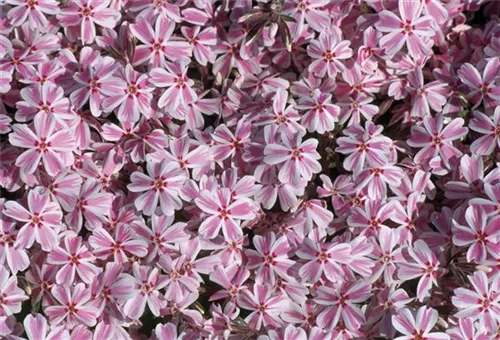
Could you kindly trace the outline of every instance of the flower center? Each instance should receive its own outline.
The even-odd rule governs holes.
[[[484,244],[488,242],[487,237],[487,236],[484,232],[480,231],[476,234],[476,240],[479,242]]]
[[[137,95],[138,90],[136,85],[134,84],[129,84],[127,88],[128,94],[133,95]]]
[[[38,1],[34,0],[28,0],[26,4],[26,6],[30,9],[34,9],[37,4],[38,6]]]
[[[167,181],[165,181],[161,178],[159,178],[155,180],[153,184],[153,190],[159,191],[163,191],[168,185]]]
[[[90,8],[86,7],[82,9],[81,12],[84,17],[88,17],[92,15],[92,12]]]
[[[153,50],[157,51],[157,52],[161,50],[162,49],[162,45],[159,43],[154,43],[153,46]]]
[[[293,159],[297,159],[300,158],[301,154],[301,150],[297,148],[294,148],[292,152],[291,153]]]
[[[323,57],[326,61],[331,62],[335,56],[335,53],[329,50],[325,50],[327,51],[323,52]]]
[[[71,314],[75,314],[79,311],[76,309],[76,305],[73,303],[69,303],[67,306],[68,312]]]
[[[408,34],[409,33],[412,31],[412,25],[408,23],[406,25],[405,23],[402,27],[403,31]]]

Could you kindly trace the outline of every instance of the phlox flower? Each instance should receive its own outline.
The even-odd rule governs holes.
[[[45,312],[49,319],[52,325],[64,324],[67,329],[71,329],[80,324],[86,325],[88,327],[96,326],[96,319],[99,315],[98,310],[90,304],[91,296],[91,291],[85,287],[85,283],[78,283],[74,286],[68,285],[57,285],[53,287],[51,291],[57,302],[57,305],[52,305],[46,308]]]
[[[256,281],[266,283],[273,285],[276,280],[276,275],[286,279],[289,277],[288,270],[293,266],[295,262],[289,259],[288,253],[291,249],[285,236],[278,237],[272,232],[265,236],[256,235],[254,238],[254,243],[257,250],[249,250],[247,254],[249,258],[249,269],[256,269]]]
[[[287,309],[289,304],[288,300],[279,295],[272,296],[272,290],[271,286],[265,283],[255,283],[253,287],[253,291],[247,290],[242,291],[237,304],[242,308],[252,311],[250,315],[245,318],[245,322],[251,327],[259,331],[263,327],[273,326],[276,327],[281,325],[282,323],[278,316],[281,312]]]
[[[47,259],[47,263],[61,266],[56,275],[56,283],[60,285],[73,283],[75,279],[75,273],[83,281],[88,284],[92,282],[97,274],[100,272],[100,268],[93,264],[96,259],[90,250],[84,245],[83,246],[81,237],[73,235],[67,235],[63,240],[64,245],[53,249],[49,254]]]
[[[386,54],[391,56],[400,51],[405,43],[411,58],[417,59],[427,54],[429,50],[429,45],[426,40],[433,37],[435,33],[433,29],[433,18],[428,15],[421,16],[423,8],[422,2],[415,0],[398,0],[399,17],[389,10],[384,10],[379,13],[379,20],[376,24],[376,28],[380,31],[388,34],[382,37],[380,41],[380,47],[384,49]]]
[[[175,28],[175,22],[167,17],[159,17],[156,21],[154,27],[144,18],[139,17],[135,24],[130,25],[131,32],[145,45],[138,45],[135,50],[133,65],[139,65],[146,62],[153,68],[164,68],[168,66],[166,62],[165,58],[174,61],[190,57],[191,53],[191,47],[187,42],[179,39],[171,39]]]
[[[114,28],[121,16],[117,10],[109,7],[111,0],[74,0],[68,7],[61,9],[58,15],[61,25],[65,27],[80,26],[80,36],[84,44],[89,44],[93,43],[96,37],[96,25],[107,28]]]
[[[349,49],[350,41],[342,39],[340,30],[333,28],[332,30],[321,32],[317,41],[313,40],[307,48],[308,55],[315,59],[309,66],[309,71],[322,78],[327,73],[329,77],[334,78],[336,74],[343,71],[345,67],[341,60],[349,59],[353,54],[351,47]]]
[[[362,325],[365,320],[364,312],[356,305],[365,301],[371,296],[371,283],[362,280],[351,284],[340,283],[336,289],[324,286],[319,288],[315,300],[319,304],[327,307],[319,314],[317,319],[318,325],[322,328],[331,329],[335,327],[341,319],[346,327],[350,329],[357,329]]]
[[[161,108],[165,107],[166,110],[176,110],[181,105],[186,106],[197,100],[197,95],[192,87],[194,83],[192,80],[187,77],[187,68],[188,66],[185,60],[180,60],[173,63],[167,63],[160,68],[155,68],[150,71],[150,82],[158,87],[168,87],[161,96],[158,101],[158,106]]]
[[[150,86],[147,74],[142,74],[134,70],[131,64],[127,64],[125,68],[120,68],[116,77],[111,78],[106,91],[108,95],[102,102],[103,108],[108,111],[115,110],[118,118],[121,122],[130,122],[134,123],[138,121],[141,114],[148,115],[151,110],[150,100],[151,102],[153,88]]]
[[[10,276],[9,272],[5,266],[1,265],[0,268],[0,295],[1,299],[0,308],[0,316],[8,316],[16,314],[21,311],[21,306],[22,302],[30,298],[25,294],[23,290],[18,287],[18,277],[15,275]]]
[[[319,172],[321,168],[320,164],[317,160],[321,157],[316,150],[319,141],[310,138],[302,143],[302,138],[299,134],[289,135],[282,133],[281,136],[283,145],[279,144],[266,144],[264,151],[264,162],[271,165],[282,164],[278,177],[281,182],[295,185],[299,183],[301,177],[307,180],[311,178],[313,174]]]
[[[331,95],[321,93],[320,90],[315,90],[312,97],[301,97],[295,108],[299,110],[308,110],[302,117],[301,122],[306,129],[310,132],[317,132],[321,134],[326,132],[333,131],[336,122],[338,121],[340,109],[337,105],[331,103]]]
[[[490,117],[478,111],[473,111],[473,117],[470,122],[470,129],[483,135],[474,141],[470,147],[472,153],[482,155],[491,155],[496,149],[500,148],[500,106],[496,108],[492,117]]]
[[[242,199],[232,200],[230,190],[226,188],[222,188],[215,192],[211,192],[207,190],[202,191],[199,196],[195,201],[196,205],[209,217],[205,219],[199,227],[199,231],[202,236],[211,239],[217,236],[221,228],[225,239],[229,241],[235,240],[242,235],[242,230],[239,223],[240,220],[251,220],[255,215],[254,209],[247,201]]]
[[[432,286],[438,286],[437,279],[442,274],[442,270],[440,267],[440,263],[437,257],[423,240],[417,240],[413,245],[406,248],[408,253],[413,261],[403,262],[398,263],[397,278],[404,281],[415,278],[420,277],[417,288],[416,295],[419,301],[423,301],[430,293]]]
[[[45,170],[49,175],[54,176],[64,168],[67,163],[71,164],[73,157],[72,152],[76,145],[74,136],[70,129],[65,128],[56,130],[56,125],[53,119],[43,118],[34,120],[34,133],[27,125],[21,124],[16,124],[12,126],[13,132],[9,136],[9,140],[12,145],[22,148],[28,149],[19,156],[16,161],[16,165],[20,167],[23,172],[28,175],[34,173],[41,161]]]
[[[8,11],[7,16],[9,19],[12,26],[20,26],[27,21],[29,25],[34,28],[46,28],[48,24],[48,21],[45,15],[56,15],[59,11],[59,7],[57,1],[53,0],[39,0],[35,1],[31,0],[8,0],[7,4],[15,6]]]
[[[124,274],[120,280],[133,283],[134,287],[132,293],[133,297],[127,300],[123,310],[126,315],[134,319],[139,319],[144,312],[147,304],[151,312],[156,316],[160,316],[160,309],[165,307],[166,304],[159,291],[161,289],[167,285],[167,281],[161,276],[158,268],[151,268],[147,266],[142,266],[138,263],[134,261],[132,268],[133,276],[129,274]]]
[[[480,206],[469,206],[465,213],[465,219],[468,226],[464,226],[458,223],[453,223],[453,243],[459,246],[469,246],[467,253],[467,262],[473,261],[479,264],[484,264],[488,253],[494,257],[498,257],[500,253],[500,218],[488,218],[484,209]]]
[[[479,328],[486,330],[495,329],[497,321],[500,317],[500,275],[495,275],[490,281],[485,273],[481,271],[477,271],[467,277],[472,285],[471,289],[463,288],[462,287],[455,289],[452,299],[453,303],[459,310],[455,315],[460,318],[469,317],[473,320],[479,320]]]
[[[412,137],[408,140],[408,144],[413,147],[417,147],[421,148],[415,156],[413,160],[417,163],[429,160],[439,155],[444,164],[448,165],[452,159],[462,155],[460,150],[453,146],[453,141],[457,140],[463,137],[467,134],[468,130],[464,125],[464,120],[461,118],[456,118],[443,128],[443,114],[438,114],[435,118],[427,114],[423,119],[423,126],[412,126]]]
[[[336,281],[342,274],[341,264],[349,264],[352,258],[350,245],[345,243],[333,244],[320,244],[319,242],[315,242],[308,238],[304,238],[303,243],[296,253],[298,257],[307,261],[301,266],[298,275],[307,282],[313,283],[319,280],[324,274],[329,280]]]
[[[152,215],[157,207],[159,202],[162,213],[168,216],[173,215],[175,211],[181,209],[182,203],[178,196],[178,192],[186,178],[186,174],[179,166],[177,162],[173,162],[166,159],[158,163],[151,161],[147,162],[147,169],[148,175],[137,171],[131,174],[131,183],[126,187],[133,192],[144,192],[134,200],[135,207],[139,210],[142,211],[147,215]]]
[[[27,315],[23,322],[26,333],[29,340],[53,340],[60,339],[69,338],[69,332],[62,326],[51,327],[49,331],[48,323],[46,319],[43,315],[39,314],[31,314]]]
[[[449,340],[450,338],[448,334],[441,332],[431,332],[431,331],[437,322],[438,318],[438,313],[436,310],[423,306],[419,308],[417,313],[412,312],[410,309],[406,308],[401,309],[398,313],[392,317],[394,328],[404,335],[394,339],[401,340],[421,339],[438,340]]]
[[[35,240],[40,244],[43,250],[50,251],[58,245],[57,233],[60,228],[62,213],[60,208],[57,203],[51,202],[50,198],[47,194],[43,193],[39,190],[31,190],[28,195],[28,210],[17,202],[9,201],[5,203],[5,209],[2,213],[24,224],[17,234],[14,244],[22,249],[27,249],[31,248]]]

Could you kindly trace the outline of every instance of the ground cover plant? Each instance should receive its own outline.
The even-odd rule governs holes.
[[[59,340],[156,339],[313,340],[347,339],[488,340],[500,337],[500,1],[471,0],[1,0],[0,15],[0,339]]]

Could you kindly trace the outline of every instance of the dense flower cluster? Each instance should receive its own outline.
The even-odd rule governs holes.
[[[0,338],[15,340],[188,339],[328,340],[332,339],[469,340],[500,339],[500,1],[482,0],[2,0],[0,8]]]

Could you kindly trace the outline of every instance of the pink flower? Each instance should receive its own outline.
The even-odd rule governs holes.
[[[468,96],[475,105],[474,108],[478,106],[484,100],[486,107],[491,108],[495,107],[500,102],[500,86],[496,85],[495,81],[500,71],[500,58],[491,58],[486,65],[483,71],[483,77],[479,72],[472,64],[468,63],[462,66],[457,72],[458,75],[464,84],[468,86],[471,90],[468,94]]]
[[[40,314],[31,314],[27,315],[23,322],[26,334],[29,340],[53,340],[60,339],[69,338],[70,336],[67,330],[62,326],[51,327],[49,332],[46,318]]]
[[[119,12],[112,8],[108,8],[111,0],[74,0],[68,7],[61,9],[58,15],[61,25],[65,27],[80,26],[80,34],[83,44],[90,44],[94,42],[96,35],[96,24],[106,28],[114,28],[121,16]]]
[[[364,130],[361,125],[355,124],[343,132],[349,136],[341,137],[337,140],[338,146],[335,151],[349,155],[343,162],[344,168],[349,171],[353,171],[356,175],[365,167],[365,163],[373,167],[379,167],[387,164],[389,151],[392,143],[390,139],[384,136],[380,135],[383,128],[380,126],[376,126],[370,122],[366,122]],[[366,133],[373,129],[373,133]]]
[[[303,142],[300,134],[288,135],[282,132],[281,136],[282,140],[282,144],[267,144],[264,149],[264,162],[271,165],[282,165],[280,169],[278,178],[283,183],[288,183],[295,185],[299,183],[301,177],[306,180],[310,180],[313,174],[321,171],[321,165],[317,160],[321,158],[316,149],[318,145],[318,141],[314,139],[309,139]]]
[[[101,184],[95,179],[89,178],[84,183],[80,190],[78,197],[70,212],[66,217],[66,221],[71,228],[76,232],[79,232],[82,227],[84,217],[86,227],[91,230],[99,227],[106,218],[112,201],[112,196],[108,193],[101,193]]]
[[[435,33],[433,29],[433,19],[430,15],[421,16],[423,8],[422,2],[414,0],[399,0],[398,5],[399,11],[401,18],[388,10],[384,10],[379,13],[379,21],[376,23],[376,27],[379,31],[389,33],[381,38],[380,43],[380,47],[384,49],[386,54],[390,56],[394,55],[399,52],[405,43],[409,53],[413,59],[417,59],[428,54],[430,47],[427,39],[434,37]]]
[[[127,300],[133,297],[134,286],[132,281],[123,280],[124,277],[122,265],[113,262],[106,263],[104,271],[99,274],[92,282],[90,286],[92,293],[93,300],[91,302],[92,305],[96,306],[99,311],[103,311],[105,313],[109,310],[113,316],[121,317],[121,311],[119,308],[118,304]]]
[[[125,273],[121,279],[127,282],[131,282],[134,284],[133,297],[127,300],[124,306],[124,314],[134,319],[139,319],[144,312],[147,303],[153,315],[158,316],[160,315],[160,309],[164,308],[166,304],[159,292],[159,290],[166,286],[167,282],[160,276],[158,268],[151,269],[150,267],[145,266],[141,266],[135,261],[132,266],[133,276]]]
[[[186,223],[182,222],[173,223],[174,219],[174,215],[168,216],[164,216],[152,215],[151,229],[148,225],[141,223],[135,223],[131,225],[138,237],[147,243],[147,259],[153,259],[158,255],[160,256],[176,250],[175,244],[187,241],[189,235],[186,231]],[[140,240],[136,240],[137,243]]]
[[[194,82],[187,77],[188,64],[183,60],[180,60],[173,63],[166,63],[160,68],[155,68],[150,71],[150,82],[158,87],[168,87],[161,96],[158,101],[158,106],[161,108],[165,107],[166,110],[175,110],[180,106],[186,106],[196,101],[197,95],[193,88]]]
[[[119,225],[114,230],[114,237],[106,230],[102,228],[95,229],[89,239],[89,243],[94,249],[94,255],[99,258],[105,260],[113,253],[115,263],[122,263],[128,260],[129,256],[133,255],[139,258],[145,257],[147,254],[147,245],[146,241],[134,239],[134,235],[131,229],[126,228],[124,225]]]
[[[164,271],[166,275],[163,281],[165,284],[165,298],[167,301],[180,302],[186,294],[194,293],[197,292],[199,285],[199,281],[194,277],[187,275],[187,273],[184,269],[184,255],[173,259],[168,255],[163,255],[159,257],[158,266]]]
[[[441,112],[443,107],[446,103],[449,92],[447,84],[439,81],[435,81],[425,84],[422,69],[421,67],[416,67],[407,77],[410,85],[407,89],[412,98],[412,106],[411,115],[414,117],[423,117],[430,114],[430,108],[437,112]]]
[[[206,66],[208,62],[213,63],[216,56],[212,49],[217,45],[217,40],[216,31],[215,27],[208,27],[202,30],[200,26],[196,26],[192,27],[182,26],[181,31],[183,35],[187,40],[187,42],[191,45],[193,54],[197,62],[204,66]]]
[[[358,329],[365,321],[365,316],[361,309],[356,305],[365,301],[371,296],[371,283],[364,281],[359,281],[350,284],[341,282],[336,289],[325,286],[320,287],[317,292],[316,302],[321,305],[326,306],[324,310],[318,315],[317,320],[318,326],[325,329],[333,329],[338,323],[341,320],[348,329]]]
[[[120,86],[112,76],[115,72],[118,66],[112,58],[108,57],[100,57],[90,66],[83,71],[74,75],[74,79],[77,83],[77,88],[71,92],[70,99],[76,109],[80,109],[89,101],[90,111],[94,117],[99,117],[101,114],[101,105],[105,95],[114,95],[113,89],[117,86]]]
[[[465,339],[478,340],[489,340],[488,333],[484,330],[476,330],[476,326],[474,324],[474,318],[465,317],[467,318],[461,318],[458,320],[459,324],[459,327],[454,328],[447,331],[450,336],[450,340],[461,340]]]
[[[217,236],[221,228],[225,239],[229,241],[235,240],[243,234],[238,220],[251,220],[255,215],[254,210],[250,204],[245,200],[241,199],[232,200],[230,190],[226,188],[222,188],[215,192],[211,192],[207,190],[201,191],[199,197],[194,200],[196,204],[208,217],[202,223],[199,228],[200,235],[206,238],[211,239]]]
[[[238,299],[242,291],[248,289],[244,284],[250,276],[249,270],[236,264],[231,264],[224,268],[225,267],[221,265],[217,265],[214,270],[210,275],[210,280],[216,283],[225,289],[215,292],[208,300],[213,301],[220,299],[226,298],[228,297],[234,300]]]
[[[20,26],[27,21],[29,26],[35,28],[46,28],[48,24],[48,21],[44,14],[52,15],[56,15],[59,10],[58,2],[54,0],[39,0],[35,1],[29,0],[8,0],[7,4],[15,6],[8,11],[7,16],[10,20],[11,25],[16,26]]]
[[[330,31],[325,31],[321,32],[317,41],[313,40],[307,48],[308,55],[315,60],[309,65],[308,70],[318,76],[323,78],[326,73],[329,77],[334,78],[337,73],[344,71],[345,67],[341,60],[349,59],[353,54],[352,50],[350,47],[350,41],[346,40],[342,40],[341,32],[335,27]]]
[[[98,310],[90,304],[91,294],[90,290],[86,288],[84,283],[79,283],[74,286],[69,285],[65,286],[59,285],[54,286],[51,291],[58,303],[58,305],[53,305],[46,308],[44,313],[49,317],[51,324],[56,325],[64,323],[67,329],[71,329],[80,324],[91,327],[96,325],[96,319],[99,315]]]
[[[235,133],[231,132],[227,126],[222,124],[217,127],[212,135],[213,143],[212,149],[213,151],[213,157],[215,161],[222,161],[229,157],[234,157],[236,156],[241,157],[245,147],[250,140],[251,130],[251,124],[242,120],[236,125]]]
[[[277,88],[275,96],[273,100],[273,112],[265,111],[259,116],[257,123],[259,125],[267,125],[273,123],[279,127],[278,131],[281,132],[285,131],[290,134],[297,133],[303,134],[305,131],[304,127],[297,122],[300,120],[300,115],[297,111],[295,105],[289,105],[286,107],[288,99],[288,92],[282,88]]]
[[[0,266],[5,266],[9,268],[11,273],[15,274],[19,271],[24,271],[30,264],[26,250],[22,247],[13,245],[17,238],[16,222],[5,219],[0,219]]]
[[[430,249],[426,243],[422,240],[417,240],[413,245],[406,248],[413,262],[402,262],[398,263],[397,278],[404,281],[420,277],[417,288],[416,295],[419,301],[423,301],[425,297],[430,296],[430,291],[433,285],[438,287],[437,279],[441,274],[440,264],[435,254]]]
[[[295,108],[299,110],[308,110],[302,117],[301,121],[305,128],[310,132],[317,132],[321,134],[334,130],[335,124],[338,120],[340,109],[338,106],[331,103],[331,94],[324,94],[319,91],[321,90],[316,89],[311,97],[300,97],[299,101]]]
[[[289,253],[291,249],[285,236],[278,237],[277,239],[273,231],[264,237],[259,235],[255,236],[253,241],[257,250],[248,250],[249,263],[248,264],[249,269],[256,269],[255,277],[257,282],[269,283],[273,286],[276,280],[276,275],[285,279],[289,277],[288,271],[293,266],[295,262],[289,259]]]
[[[279,316],[280,313],[288,308],[289,303],[287,299],[280,295],[272,296],[272,289],[270,285],[261,283],[255,283],[253,287],[253,292],[246,290],[242,291],[238,303],[239,307],[253,311],[245,318],[245,322],[251,327],[259,331],[263,327],[277,327],[283,324]]]
[[[337,281],[338,277],[342,275],[342,271],[341,264],[349,264],[352,259],[350,245],[345,243],[331,244],[323,244],[319,242],[315,242],[308,238],[304,238],[303,243],[296,253],[298,257],[307,261],[301,267],[298,273],[299,276],[307,282],[311,283],[315,283],[321,278],[323,274],[330,280]]]
[[[474,320],[479,320],[479,328],[485,330],[496,329],[498,320],[500,317],[500,276],[496,275],[492,278],[491,283],[484,271],[477,271],[468,277],[473,289],[460,288],[454,289],[455,296],[452,297],[452,303],[460,310],[455,315],[460,318],[470,317]]]
[[[451,338],[446,333],[440,332],[431,332],[438,320],[438,313],[436,310],[423,306],[419,308],[418,313],[413,313],[408,308],[404,308],[398,311],[398,314],[392,317],[393,324],[397,331],[404,335],[396,338],[394,340],[426,339],[433,340],[448,340]]]
[[[47,82],[42,85],[37,84],[30,87],[23,88],[21,91],[21,95],[24,100],[16,103],[17,109],[18,109],[15,117],[18,122],[25,122],[33,119],[42,120],[54,120],[56,128],[68,128],[68,121],[74,119],[75,115],[74,111],[71,108],[69,100],[65,98],[63,88],[54,85]]]
[[[169,216],[173,215],[176,210],[182,209],[182,203],[178,195],[181,187],[186,179],[186,174],[179,166],[177,162],[173,162],[165,159],[157,164],[151,161],[147,162],[147,169],[148,175],[137,171],[130,176],[131,182],[127,187],[131,192],[145,192],[134,200],[135,207],[140,211],[149,216],[153,214],[159,203],[163,214]]]
[[[191,48],[188,43],[179,39],[171,39],[175,28],[175,22],[168,18],[162,16],[157,19],[153,31],[153,26],[145,19],[139,17],[135,24],[130,25],[130,30],[144,45],[137,46],[135,50],[133,62],[134,66],[143,64],[147,61],[149,65],[153,68],[161,67],[162,69],[168,66],[165,59],[166,58],[172,61],[180,60],[191,56]]]
[[[454,118],[443,130],[443,114],[437,114],[435,118],[427,114],[423,119],[423,126],[412,126],[412,137],[407,142],[410,146],[421,148],[415,156],[413,160],[417,163],[428,161],[439,155],[442,161],[445,165],[449,166],[449,161],[462,155],[461,151],[452,145],[453,141],[457,140],[463,137],[467,134],[468,130],[464,125],[464,120],[461,118]]]
[[[147,74],[137,73],[129,63],[124,69],[120,67],[117,78],[110,78],[114,81],[110,81],[106,90],[107,97],[102,102],[103,109],[109,110],[114,110],[118,107],[116,112],[118,119],[122,122],[137,122],[142,114],[146,116],[150,114],[151,108],[150,104],[153,88],[149,86],[148,78]]]
[[[29,150],[22,153],[16,160],[16,165],[20,167],[23,172],[28,175],[34,173],[42,160],[45,171],[50,175],[54,176],[66,166],[72,164],[73,152],[75,145],[75,140],[72,132],[68,129],[55,130],[55,121],[52,119],[36,119],[34,122],[34,133],[27,125],[17,124],[13,125],[13,132],[9,136],[9,140],[12,145]],[[68,165],[65,160],[69,163]]]
[[[26,249],[31,248],[35,240],[41,245],[44,251],[50,251],[58,245],[57,232],[59,231],[61,224],[62,213],[57,203],[51,202],[49,196],[36,190],[31,190],[28,195],[28,205],[29,211],[18,203],[13,201],[9,201],[5,203],[5,207],[4,214],[18,221],[25,222],[18,233],[14,245]]]
[[[62,266],[57,273],[56,278],[56,284],[70,284],[74,282],[75,274],[78,274],[79,278],[87,284],[91,283],[100,270],[98,267],[93,264],[97,258],[89,251],[85,245],[82,245],[82,238],[74,235],[67,235],[64,239],[64,247],[58,247],[53,249],[49,254],[47,259],[48,263],[56,265]]]
[[[494,152],[496,148],[500,148],[500,106],[494,110],[493,117],[490,117],[478,111],[473,111],[473,117],[470,121],[469,128],[483,135],[477,139],[471,144],[470,149],[472,153],[482,155],[490,155]]]
[[[28,300],[29,298],[24,292],[23,290],[18,287],[18,278],[16,275],[10,276],[9,272],[6,267],[2,265],[0,268],[0,316],[8,316],[16,314],[21,312],[21,306],[22,302]]]
[[[473,205],[467,208],[465,215],[468,226],[463,226],[456,222],[453,225],[453,243],[459,247],[469,246],[467,253],[467,262],[473,261],[479,264],[484,264],[488,253],[494,257],[498,257],[500,252],[500,218],[489,219],[482,207]]]
[[[329,0],[306,1],[308,0],[294,0],[286,3],[283,13],[294,17],[298,24],[297,32],[301,32],[306,23],[313,29],[319,32],[330,26],[331,20],[328,14],[320,8],[329,4]]]
[[[338,103],[340,108],[339,121],[343,125],[347,120],[347,126],[361,123],[361,115],[366,121],[371,121],[374,116],[379,112],[379,108],[375,105],[369,103],[373,102],[373,97],[361,92],[354,97],[350,97],[346,99],[346,101]]]

